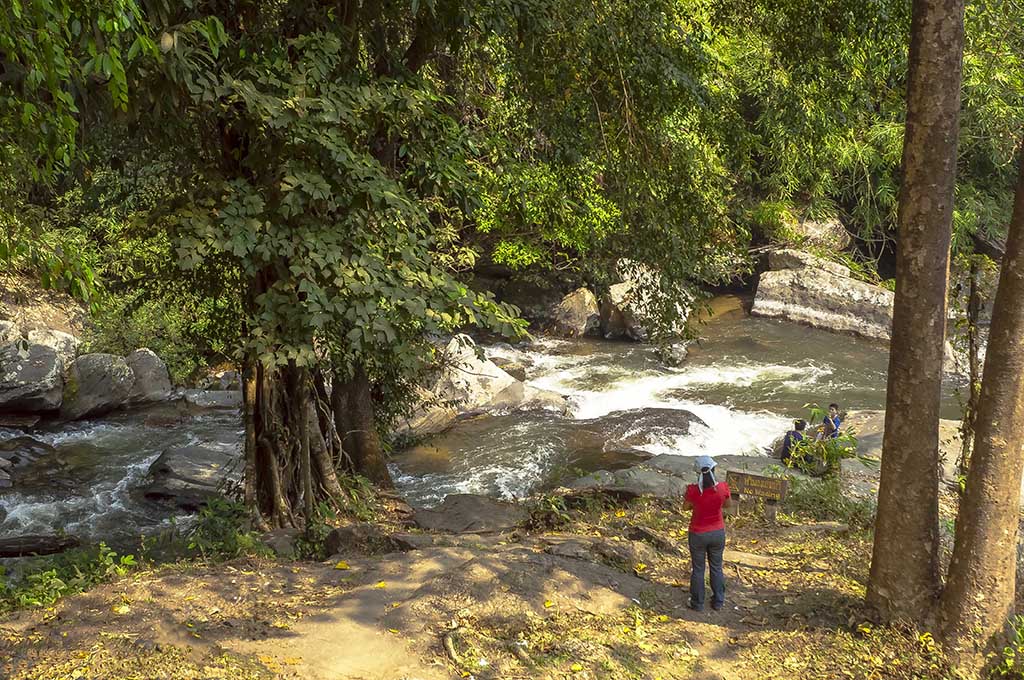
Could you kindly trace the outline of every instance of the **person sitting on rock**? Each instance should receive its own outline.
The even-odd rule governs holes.
[[[798,442],[803,441],[804,437],[804,433],[808,421],[801,419],[794,420],[794,429],[785,434],[783,440],[781,454],[781,460],[788,465],[794,448]]]
[[[731,495],[727,483],[715,480],[716,462],[709,456],[700,456],[696,458],[697,483],[689,485],[686,490],[683,509],[693,509],[688,534],[688,543],[691,559],[690,597],[689,608],[698,611],[703,611],[705,596],[704,578],[706,561],[710,566],[710,579],[712,594],[712,609],[719,610],[724,605],[725,589],[725,580],[723,568],[723,558],[726,541],[723,508],[731,506]]]
[[[841,422],[841,417],[839,411],[839,405],[835,403],[830,403],[828,409],[828,413],[825,417],[823,425],[823,439],[838,439]]]

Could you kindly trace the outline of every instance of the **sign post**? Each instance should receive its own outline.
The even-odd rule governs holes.
[[[770,521],[775,522],[778,504],[785,498],[788,489],[789,479],[768,477],[729,470],[726,475],[731,494],[736,498],[738,510],[745,496],[764,499],[766,516]]]

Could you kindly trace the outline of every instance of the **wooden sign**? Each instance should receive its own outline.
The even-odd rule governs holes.
[[[727,481],[732,495],[762,498],[769,502],[781,502],[785,497],[789,483],[787,479],[768,477],[729,470],[727,474]]]

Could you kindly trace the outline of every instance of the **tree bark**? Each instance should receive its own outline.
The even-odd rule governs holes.
[[[975,442],[966,487],[957,522],[954,550],[942,603],[942,632],[948,651],[964,665],[976,670],[980,665],[980,655],[1013,614],[1016,569],[1021,477],[1024,470],[1024,355],[1024,185],[1024,164],[1022,160],[1012,218],[995,301],[976,422]]]
[[[881,476],[872,561],[867,600],[884,619],[901,618],[926,622],[933,612],[939,581],[938,542],[938,426],[946,321],[947,291],[958,134],[963,43],[964,0],[914,0],[909,63],[906,131],[898,215],[899,231],[894,308]]]
[[[981,308],[981,265],[978,254],[970,257],[969,288],[967,311],[967,325],[966,329],[968,350],[969,394],[961,427],[961,451],[957,464],[957,471],[961,478],[965,478],[968,471],[973,442],[981,384],[981,370],[979,358],[979,335],[978,330]]]
[[[343,381],[336,375],[332,393],[332,403],[338,431],[342,437],[344,450],[350,460],[353,472],[364,476],[379,486],[392,489],[393,483],[387,467],[383,444],[377,431],[370,383],[364,367],[357,365],[351,378]]]

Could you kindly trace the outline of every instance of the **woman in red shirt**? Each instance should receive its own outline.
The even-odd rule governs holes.
[[[710,456],[699,456],[695,462],[695,468],[698,473],[698,483],[687,486],[683,510],[692,509],[688,538],[692,567],[690,583],[690,608],[699,611],[703,611],[705,596],[704,574],[706,560],[710,566],[710,580],[712,592],[712,609],[719,610],[724,605],[725,583],[723,568],[723,557],[725,546],[725,529],[722,509],[731,506],[731,497],[728,485],[724,482],[716,482],[714,471],[717,465]]]

